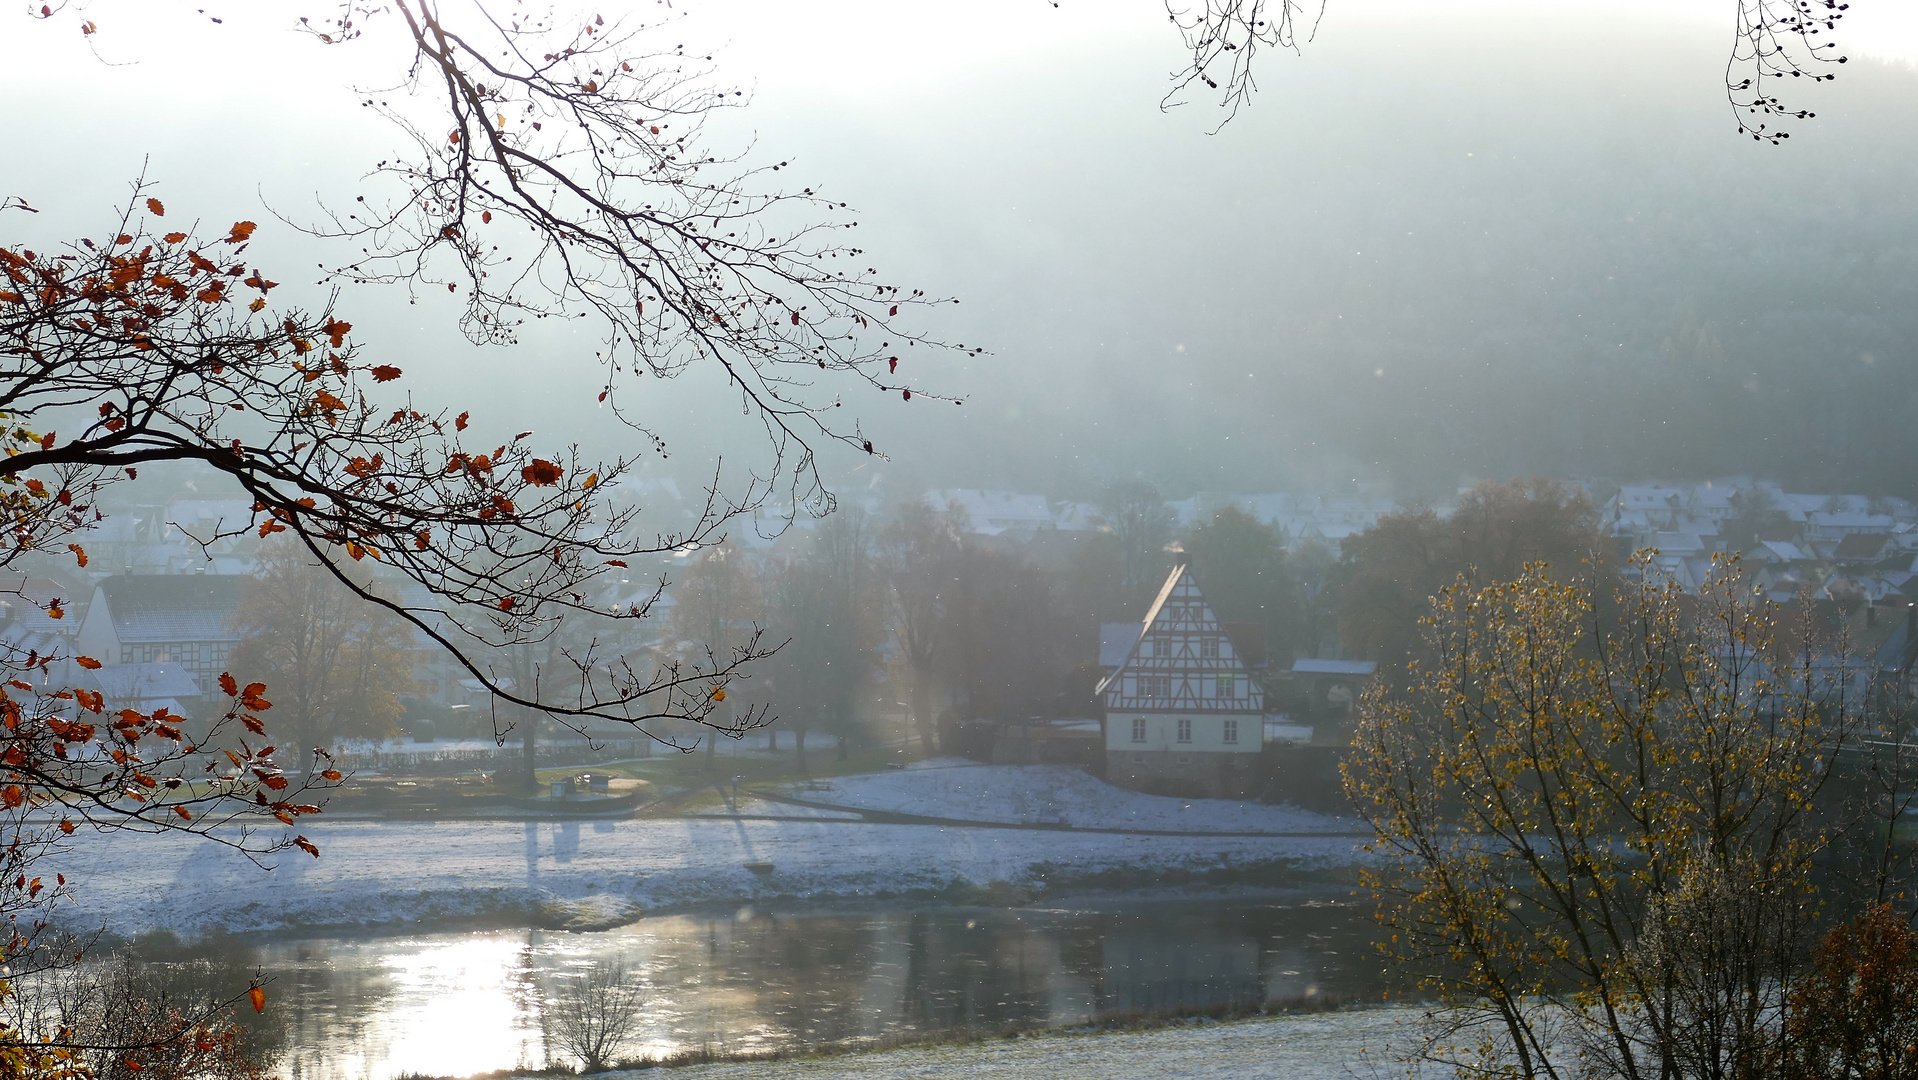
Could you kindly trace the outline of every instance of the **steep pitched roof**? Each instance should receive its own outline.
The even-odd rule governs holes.
[[[1103,668],[1111,669],[1122,666],[1143,632],[1145,624],[1132,622],[1100,623],[1100,663]]]
[[[1263,692],[1244,662],[1241,649],[1205,599],[1194,576],[1182,565],[1174,567],[1140,624],[1140,633],[1120,666],[1099,683],[1096,691],[1105,697],[1108,708],[1128,708],[1155,711],[1262,712]],[[1230,675],[1245,692],[1227,699],[1209,695],[1207,679]],[[1220,655],[1208,656],[1202,643],[1223,638],[1232,648],[1216,650]],[[1150,677],[1158,677],[1167,693],[1143,690]],[[1178,649],[1175,656],[1159,655],[1158,650],[1169,643]],[[1139,691],[1135,697],[1126,695],[1128,685]],[[1142,652],[1150,642],[1153,656]]]
[[[232,618],[238,607],[243,577],[221,575],[146,575],[110,577],[99,584],[116,637],[122,642],[237,641],[241,635],[232,627]]]

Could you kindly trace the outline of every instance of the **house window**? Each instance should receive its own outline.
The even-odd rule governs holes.
[[[1176,655],[1176,639],[1170,638],[1162,638],[1157,641],[1155,655],[1161,658],[1170,658]]]
[[[1228,744],[1236,744],[1239,740],[1239,721],[1235,719],[1226,719],[1223,724],[1223,741]]]
[[[1142,717],[1134,717],[1131,722],[1131,742],[1142,743],[1146,741],[1146,719]]]
[[[1220,655],[1220,643],[1216,637],[1207,637],[1201,640],[1201,656],[1205,659],[1217,659]]]
[[[1232,675],[1219,675],[1217,679],[1217,697],[1228,699],[1237,697],[1236,676]]]
[[[1192,743],[1192,720],[1188,718],[1182,718],[1177,721],[1177,742],[1182,743]]]

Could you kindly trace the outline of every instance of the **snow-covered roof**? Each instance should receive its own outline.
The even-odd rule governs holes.
[[[0,622],[4,622],[4,632],[9,640],[18,641],[24,635],[42,635],[65,636],[75,633],[84,614],[84,601],[56,582],[42,579],[0,579]],[[64,614],[58,619],[52,618],[49,612],[50,602],[56,599],[63,601]]]
[[[1682,488],[1660,485],[1625,485],[1620,488],[1617,500],[1618,506],[1625,510],[1671,510],[1680,508],[1686,501],[1687,492]]]
[[[1100,665],[1105,668],[1116,668],[1122,665],[1142,634],[1146,624],[1142,622],[1100,623]]]
[[[1807,520],[1809,526],[1816,529],[1831,530],[1841,529],[1856,532],[1891,532],[1896,523],[1891,516],[1846,510],[1842,511],[1822,511],[1809,514]]]
[[[1686,532],[1657,532],[1654,537],[1653,544],[1663,555],[1684,556],[1710,550],[1697,533]]]
[[[142,702],[200,696],[201,690],[193,676],[177,663],[148,662],[144,663],[112,664],[91,672],[90,677],[110,701],[119,703]],[[169,708],[177,711],[177,700]]]
[[[185,575],[117,576],[105,579],[99,586],[117,639],[124,642],[237,641],[240,635],[230,622],[238,606],[243,578],[232,575]]]
[[[1768,561],[1798,562],[1807,561],[1812,557],[1797,545],[1787,541],[1761,541],[1747,554],[1750,558]]]
[[[1294,661],[1292,669],[1293,673],[1360,676],[1370,676],[1377,671],[1377,661],[1318,659],[1299,659]]]
[[[1051,506],[1043,495],[1017,493],[1008,491],[979,489],[936,489],[927,493],[927,501],[936,508],[955,507],[963,508],[970,518],[971,532],[992,536],[1008,530],[1054,529],[1055,523]]]

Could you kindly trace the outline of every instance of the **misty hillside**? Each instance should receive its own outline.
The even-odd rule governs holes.
[[[1723,40],[1703,33],[1633,41],[1629,75],[1607,61],[1607,29],[1578,51],[1538,47],[1552,27],[1512,28],[1469,44],[1451,27],[1430,38],[1362,23],[1327,32],[1300,57],[1274,56],[1256,104],[1215,137],[1209,112],[1157,113],[1154,56],[1121,54],[1069,70],[991,72],[983,92],[1004,111],[906,101],[836,148],[858,148],[833,186],[861,202],[880,253],[943,251],[928,277],[965,299],[953,333],[994,350],[954,381],[973,396],[962,417],[875,409],[880,427],[912,434],[897,467],[931,483],[989,483],[1082,494],[1115,475],[1137,472],[1165,487],[1255,490],[1381,479],[1407,495],[1447,490],[1462,478],[1536,473],[1646,477],[1752,473],[1795,483],[1913,494],[1918,258],[1918,72],[1854,63],[1834,85],[1800,92],[1821,113],[1778,149],[1738,139],[1719,86]],[[842,164],[812,150],[805,165]]]

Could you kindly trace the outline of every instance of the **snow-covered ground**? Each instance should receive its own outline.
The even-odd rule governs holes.
[[[1348,836],[1202,838],[819,821],[765,821],[695,818],[610,821],[387,821],[318,819],[301,823],[324,853],[318,860],[296,851],[277,856],[270,872],[202,839],[170,836],[77,836],[73,851],[52,861],[76,886],[77,904],[63,908],[64,918],[126,932],[165,927],[192,934],[219,929],[241,932],[413,922],[497,913],[549,923],[612,924],[665,906],[764,897],[882,897],[945,888],[954,882],[1030,881],[1036,863],[1072,871],[1210,869],[1289,858],[1308,868],[1350,862],[1358,841]],[[763,879],[745,869],[748,863],[772,863],[773,871]]]
[[[987,766],[956,758],[941,758],[897,770],[785,785],[779,792],[808,801],[865,809],[976,821],[1065,824],[1081,828],[1121,828],[1162,831],[1239,832],[1355,832],[1363,829],[1360,822],[1290,807],[1229,800],[1169,798],[1118,788],[1072,766]]]
[[[771,1067],[762,1062],[714,1064],[673,1070],[675,1080],[744,1080],[776,1073],[800,1080],[906,1080],[925,1077],[966,1077],[975,1080],[1108,1080],[1113,1077],[1196,1080],[1365,1080],[1440,1074],[1436,1069],[1406,1071],[1406,1048],[1416,1045],[1419,1011],[1405,1008],[1379,1008],[1335,1013],[1270,1018],[1119,1033],[1045,1035],[1011,1040],[854,1054],[838,1057],[782,1061]],[[608,1078],[653,1076],[651,1072],[607,1074]]]

